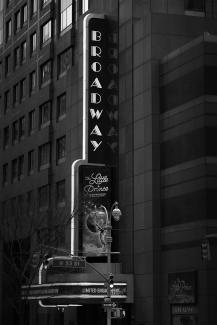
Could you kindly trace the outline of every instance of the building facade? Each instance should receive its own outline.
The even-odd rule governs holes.
[[[61,1],[9,1],[0,4],[0,63],[0,72],[1,190],[0,194],[2,227],[1,272],[3,281],[0,287],[2,324],[15,324],[19,314],[6,298],[6,292],[13,292],[14,284],[10,282],[11,270],[14,260],[2,257],[24,255],[27,250],[32,258],[37,244],[56,255],[69,251],[72,244],[72,213],[79,220],[79,211],[72,211],[72,164],[83,157],[83,124],[84,38],[83,21],[87,14],[103,15],[109,23],[109,33],[118,37],[118,86],[114,87],[118,92],[118,152],[114,170],[112,201],[117,200],[123,214],[118,225],[112,224],[113,250],[118,250],[120,255],[112,257],[112,271],[116,279],[132,274],[134,291],[128,292],[129,300],[119,304],[126,310],[126,317],[120,320],[112,319],[114,323],[145,325],[184,325],[215,324],[217,319],[216,246],[216,154],[215,135],[217,123],[216,118],[216,84],[215,80],[217,61],[217,5],[214,0],[147,0],[119,0]],[[27,324],[106,324],[106,315],[101,304],[94,299],[80,307],[66,308],[63,313],[56,308],[41,308],[36,301],[27,304],[28,316]],[[100,280],[89,270],[83,273],[60,274],[58,279],[74,283]],[[105,259],[93,257],[88,259],[104,274]],[[208,234],[208,258],[201,259],[201,244]],[[76,230],[75,239],[79,236],[80,223],[76,221],[73,225]],[[14,283],[24,284],[19,272]]]

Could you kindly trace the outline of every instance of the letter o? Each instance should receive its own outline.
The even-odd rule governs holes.
[[[102,68],[101,64],[98,62],[93,62],[91,66],[91,69],[95,72],[100,72]]]
[[[109,64],[107,68],[110,74],[117,74],[118,70],[118,66],[115,64]]]

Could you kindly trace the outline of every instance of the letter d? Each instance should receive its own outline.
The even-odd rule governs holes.
[[[95,104],[99,104],[101,101],[101,95],[97,93],[91,93],[91,103]]]

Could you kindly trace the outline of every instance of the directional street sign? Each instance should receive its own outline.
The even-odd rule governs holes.
[[[104,303],[103,306],[105,308],[114,308],[118,305],[114,302],[110,302],[112,303]]]
[[[85,268],[86,266],[86,261],[85,257],[75,256],[71,256],[73,257],[66,257],[58,258],[54,258],[52,262],[52,267],[55,268]]]

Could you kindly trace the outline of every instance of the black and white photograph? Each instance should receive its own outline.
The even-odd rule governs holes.
[[[217,325],[217,0],[0,0],[0,325]]]

